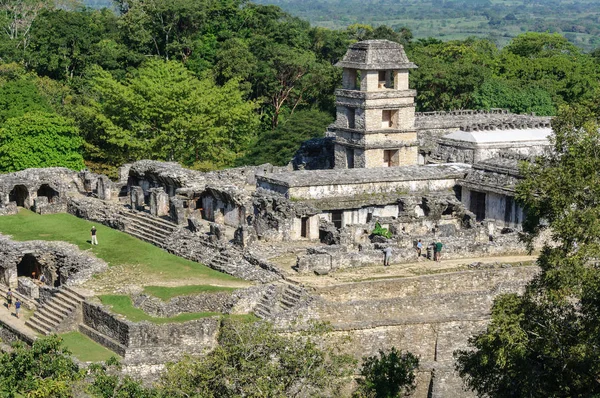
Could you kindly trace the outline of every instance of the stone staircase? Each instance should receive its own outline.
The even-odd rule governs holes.
[[[133,236],[162,248],[165,248],[165,241],[172,233],[178,229],[178,226],[175,224],[157,217],[152,216],[146,213],[129,210],[124,210],[120,213],[126,220],[124,232],[125,232]]]
[[[261,299],[254,309],[255,315],[262,319],[270,320],[275,317],[279,317],[284,313],[290,312],[300,304],[307,296],[306,291],[301,287],[283,279],[282,281],[269,285],[266,290]]]
[[[32,329],[44,335],[48,335],[56,331],[61,327],[66,326],[65,323],[72,321],[76,311],[81,310],[81,304],[86,298],[69,287],[61,287],[58,293],[54,295],[51,299],[47,301],[29,318],[25,324]]]

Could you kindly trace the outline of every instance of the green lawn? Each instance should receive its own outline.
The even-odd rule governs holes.
[[[178,296],[206,293],[225,292],[230,293],[237,289],[233,288],[207,285],[185,285],[183,286],[174,287],[152,286],[148,286],[144,287],[144,293],[162,299],[163,301],[167,301],[172,298]]]
[[[63,343],[75,357],[84,362],[99,362],[108,360],[111,356],[120,357],[116,353],[108,349],[97,343],[88,337],[78,332],[70,332],[59,335],[63,338]]]
[[[125,295],[103,295],[99,297],[102,303],[111,307],[113,312],[123,315],[129,320],[133,322],[146,321],[159,324],[165,323],[182,322],[211,316],[222,315],[218,313],[212,313],[208,312],[198,313],[185,313],[174,317],[168,318],[153,317],[147,314],[140,309],[133,306],[132,302],[130,297]]]
[[[13,239],[21,241],[30,240],[52,240],[65,241],[76,245],[83,250],[90,250],[98,257],[104,260],[110,265],[141,264],[145,274],[158,274],[164,280],[183,280],[191,278],[209,278],[214,280],[235,281],[241,281],[229,275],[214,270],[201,264],[175,256],[151,244],[142,241],[122,232],[66,214],[60,214],[40,215],[28,210],[21,209],[18,215],[0,217],[0,233],[12,235]],[[90,245],[90,230],[92,225],[96,225],[99,244],[95,246]]]

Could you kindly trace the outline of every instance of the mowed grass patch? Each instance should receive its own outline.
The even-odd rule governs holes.
[[[210,293],[225,292],[230,293],[236,290],[235,288],[224,287],[208,285],[186,285],[182,286],[173,287],[155,286],[144,286],[144,293],[159,298],[165,302],[174,297],[206,293]]]
[[[162,280],[183,280],[193,278],[207,278],[229,282],[242,280],[217,271],[198,263],[175,256],[153,245],[140,240],[122,232],[66,214],[57,214],[41,215],[22,208],[17,215],[0,217],[0,232],[11,236],[16,240],[23,241],[30,240],[63,241],[77,245],[81,250],[89,250],[110,265],[119,265],[138,264],[143,266],[142,273],[159,275]],[[90,245],[90,232],[92,225],[97,227],[98,245]]]
[[[139,308],[134,307],[130,297],[125,295],[102,295],[98,297],[104,305],[110,306],[113,312],[123,315],[129,320],[133,322],[147,321],[158,324],[182,322],[213,316],[222,315],[219,313],[204,312],[200,313],[186,313],[173,317],[168,318],[154,317],[147,314]]]
[[[108,360],[111,357],[119,357],[119,355],[101,345],[79,332],[70,332],[59,335],[63,340],[64,346],[69,349],[73,355],[80,360],[86,362],[99,362]]]

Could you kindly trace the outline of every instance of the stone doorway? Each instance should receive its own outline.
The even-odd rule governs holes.
[[[486,213],[486,194],[483,192],[471,191],[470,202],[470,211],[474,213],[476,217],[476,221],[481,221],[485,219]]]
[[[24,207],[29,207],[27,206],[29,198],[29,193],[27,188],[23,185],[16,185],[9,194],[9,201],[13,202],[13,201],[17,203],[17,206]]]
[[[37,196],[39,197],[43,196],[48,198],[48,203],[56,203],[58,200],[59,196],[59,192],[50,187],[48,184],[44,184],[38,189],[37,194]]]

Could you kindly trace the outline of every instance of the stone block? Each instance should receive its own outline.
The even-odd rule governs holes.
[[[138,186],[132,186],[130,192],[130,204],[132,209],[134,210],[143,211],[145,206],[144,193],[142,187]]]
[[[39,287],[31,278],[27,277],[18,277],[18,283],[17,292],[25,297],[33,299],[39,299]]]
[[[169,205],[169,197],[162,187],[160,188],[154,188],[150,189],[150,213],[155,216],[160,217],[168,215],[170,210]]]
[[[113,195],[113,185],[109,178],[103,175],[98,178],[97,183],[97,195],[99,199],[106,200],[111,200]]]

